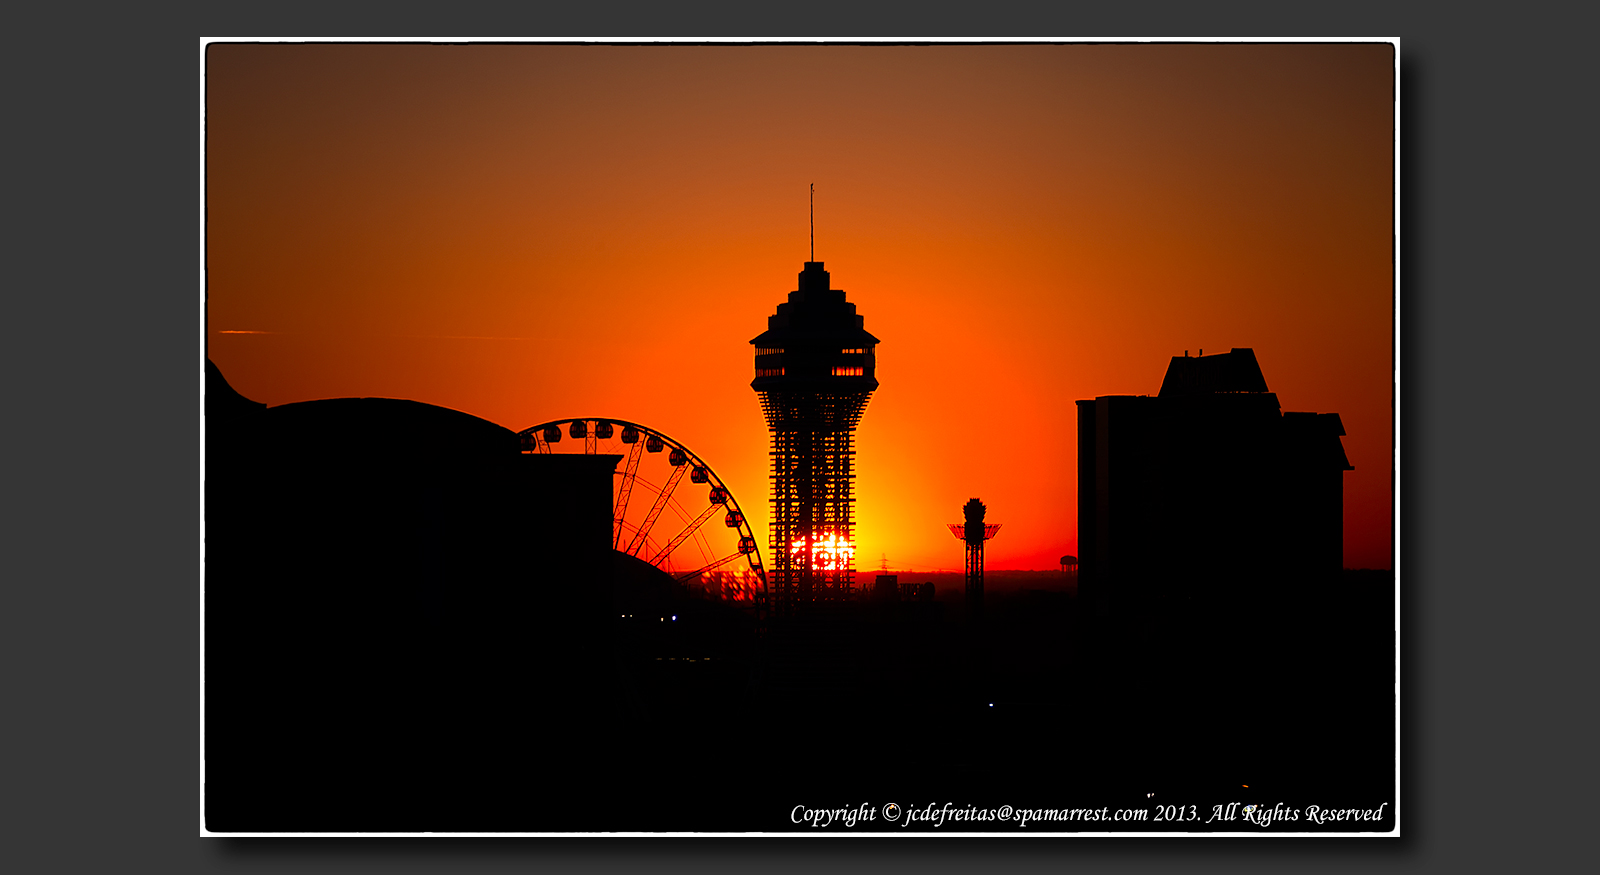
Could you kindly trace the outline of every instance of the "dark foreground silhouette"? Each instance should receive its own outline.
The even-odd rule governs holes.
[[[804,613],[759,631],[751,616],[724,603],[692,598],[655,569],[610,551],[611,457],[521,455],[513,432],[462,413],[401,400],[341,399],[264,408],[234,394],[213,368],[207,395],[205,639],[206,825],[213,831],[775,831],[808,828],[790,820],[794,806],[977,805],[1055,808],[1244,802],[1373,808],[1394,798],[1392,583],[1387,573],[1336,575],[1307,595],[1299,614],[1268,625],[1157,624],[1154,636],[1112,635],[1091,619],[1069,587],[990,588],[981,637],[970,637],[958,589],[934,601],[878,599]],[[1147,823],[1089,825],[1090,830],[1191,828]],[[902,829],[881,820],[858,828]]]

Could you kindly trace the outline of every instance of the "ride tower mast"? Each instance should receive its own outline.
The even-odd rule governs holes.
[[[984,543],[996,535],[1002,524],[989,524],[985,523],[986,507],[980,499],[972,498],[963,507],[964,522],[948,524],[949,530],[964,543],[966,556],[965,566],[966,572],[965,587],[968,627],[974,630],[981,626],[983,618],[984,594]]]

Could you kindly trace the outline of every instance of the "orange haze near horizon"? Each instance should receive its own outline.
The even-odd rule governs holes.
[[[1054,569],[1061,554],[1076,554],[1076,398],[1157,393],[1170,356],[1251,346],[1285,410],[1339,412],[1346,428],[1345,566],[1391,568],[1393,406],[1394,50],[1384,43],[1281,45],[839,46],[210,45],[206,58],[207,352],[240,393],[270,405],[328,397],[389,396],[456,408],[516,430],[566,416],[613,417],[643,423],[679,440],[711,464],[744,508],[767,554],[768,436],[754,392],[751,345],[808,259],[807,184],[816,183],[816,253],[877,337],[879,382],[857,434],[857,569],[960,570],[963,548],[945,527],[974,496],[1004,528],[985,550],[989,568]]]

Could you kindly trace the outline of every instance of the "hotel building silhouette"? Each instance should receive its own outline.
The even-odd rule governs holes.
[[[1306,597],[1336,581],[1342,566],[1342,474],[1351,469],[1340,439],[1345,432],[1337,413],[1280,412],[1278,396],[1269,390],[1252,348],[1236,348],[1225,354],[1173,357],[1157,396],[1106,396],[1077,401],[1079,424],[1079,528],[1080,596],[1091,618],[1102,628],[1117,627],[1141,637],[1201,615],[1228,625],[1294,615]]]

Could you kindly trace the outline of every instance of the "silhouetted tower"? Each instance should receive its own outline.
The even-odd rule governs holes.
[[[966,544],[966,600],[968,616],[974,624],[981,621],[983,604],[983,546],[985,541],[994,537],[1001,524],[985,524],[984,519],[986,507],[978,498],[972,498],[963,507],[965,523],[947,524],[953,534]]]
[[[875,337],[864,330],[864,321],[841,290],[833,290],[823,262],[807,261],[797,287],[768,319],[768,330],[750,341],[755,348],[755,378],[751,385],[758,395],[771,435],[772,478],[771,569],[768,582],[775,612],[782,614],[816,603],[848,600],[854,597],[853,485],[853,432],[877,383],[875,376]]]

